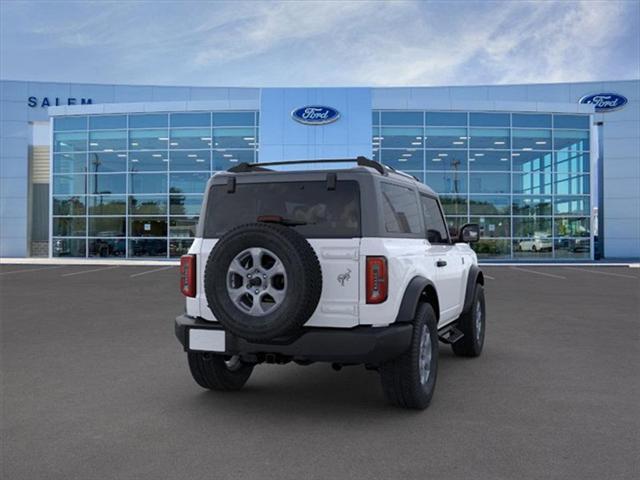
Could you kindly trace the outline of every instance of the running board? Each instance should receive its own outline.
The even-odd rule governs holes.
[[[438,331],[439,340],[446,344],[452,344],[460,340],[464,335],[464,333],[457,329],[455,324],[443,328],[442,330]]]

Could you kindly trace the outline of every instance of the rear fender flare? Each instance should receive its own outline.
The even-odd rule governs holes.
[[[405,290],[395,322],[412,322],[420,302],[425,300],[424,297],[425,291],[432,290],[435,297],[435,301],[434,310],[437,318],[439,318],[439,310],[438,305],[437,290],[433,282],[423,277],[415,276],[409,283]]]

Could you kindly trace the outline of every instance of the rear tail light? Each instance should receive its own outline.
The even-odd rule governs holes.
[[[180,260],[180,290],[183,295],[189,297],[196,297],[196,255],[183,255]]]
[[[385,257],[379,256],[369,256],[366,260],[366,304],[378,304],[383,302],[387,299],[388,291],[388,276],[387,261]]]

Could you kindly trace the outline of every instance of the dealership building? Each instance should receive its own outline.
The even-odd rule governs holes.
[[[471,222],[481,226],[481,241],[473,246],[481,258],[498,261],[570,261],[632,259],[640,258],[640,80],[523,85],[363,88],[251,88],[108,85],[3,80],[0,84],[0,257],[59,256],[75,257],[172,258],[187,251],[194,235],[205,185],[211,174],[244,162],[367,157],[414,175],[438,192],[451,227]]]

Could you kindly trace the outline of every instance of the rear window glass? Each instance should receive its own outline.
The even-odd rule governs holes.
[[[208,201],[204,235],[208,238],[217,238],[232,228],[245,223],[255,223],[260,216],[277,216],[302,224],[290,226],[307,238],[339,237],[347,238],[360,236],[360,212],[359,187],[357,181],[338,181],[335,190],[328,190],[326,181],[290,182],[243,184],[237,184],[235,192],[229,193],[226,185],[215,186],[211,189]]]

